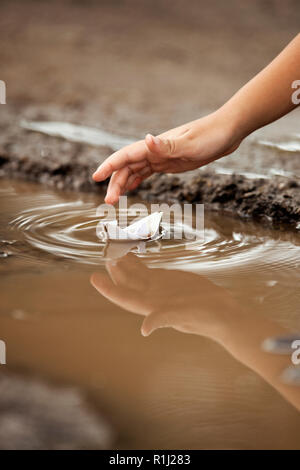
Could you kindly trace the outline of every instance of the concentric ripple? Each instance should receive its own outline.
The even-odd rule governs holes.
[[[161,239],[153,242],[139,243],[119,243],[113,242],[107,245],[96,236],[96,227],[101,219],[96,214],[96,205],[92,202],[85,202],[81,201],[62,202],[31,208],[22,212],[10,223],[10,227],[17,232],[24,242],[39,250],[55,256],[87,264],[101,265],[105,260],[120,257],[130,250],[142,257],[147,264],[154,267],[177,268],[191,271],[226,270],[235,266],[241,269],[248,269],[250,264],[261,264],[281,270],[284,266],[300,264],[299,248],[281,237],[275,238],[269,237],[267,231],[258,229],[249,223],[245,224],[225,218],[205,216],[205,239],[190,239],[195,232],[192,226],[187,227],[188,239],[177,240],[173,239]],[[174,232],[178,227],[164,224],[164,228],[169,232]],[[128,216],[129,223],[133,217]]]

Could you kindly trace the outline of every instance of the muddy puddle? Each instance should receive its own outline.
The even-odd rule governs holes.
[[[287,335],[300,329],[299,321],[300,241],[298,232],[265,229],[252,222],[245,222],[219,214],[205,213],[205,240],[161,240],[147,244],[145,249],[132,248],[116,256],[96,237],[96,227],[99,220],[95,210],[102,201],[97,195],[52,191],[39,185],[2,180],[0,188],[1,213],[0,250],[1,299],[0,314],[0,338],[7,343],[7,364],[0,373],[15,373],[28,380],[35,378],[57,386],[69,386],[83,393],[96,416],[103,416],[112,431],[111,448],[257,449],[262,448],[300,448],[300,387],[285,382],[282,374],[292,364],[290,355],[269,354],[261,348],[265,338]]]

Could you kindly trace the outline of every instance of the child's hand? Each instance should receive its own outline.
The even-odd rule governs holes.
[[[233,122],[221,110],[200,119],[166,132],[157,137],[148,134],[145,139],[125,147],[108,157],[93,175],[93,179],[98,182],[111,176],[105,200],[107,203],[114,204],[118,201],[120,195],[129,190],[133,190],[145,179],[156,172],[171,173],[177,173],[192,170],[233,152],[239,145],[241,141],[236,134]]]
[[[157,137],[147,135],[145,139],[122,149],[109,157],[98,169],[93,175],[94,181],[101,181],[112,175],[105,201],[114,205],[125,191],[134,189],[146,178],[155,172],[175,173],[193,170],[234,151],[245,137],[255,130],[283,116],[299,105],[298,101],[292,101],[293,84],[299,77],[300,49],[300,33],[294,39],[275,60],[242,88],[223,106],[216,112],[205,117],[164,133]]]
[[[241,308],[226,290],[216,285],[206,278],[198,274],[185,272],[180,270],[152,269],[145,265],[142,260],[130,252],[121,259],[106,262],[106,269],[108,274],[100,273],[92,273],[91,282],[98,292],[113,303],[131,312],[145,316],[142,328],[142,335],[147,336],[154,330],[164,327],[172,327],[180,332],[197,334],[210,337],[220,342],[226,337],[231,326],[231,319],[240,316]],[[182,290],[183,284],[185,287],[183,294]]]

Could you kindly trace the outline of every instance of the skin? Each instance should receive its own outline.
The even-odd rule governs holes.
[[[155,173],[178,173],[193,170],[234,152],[239,146],[243,139],[256,130],[278,119],[295,108],[297,104],[293,103],[291,98],[294,91],[292,84],[295,80],[300,79],[300,33],[294,39],[272,62],[241,89],[227,102],[215,112],[204,117],[167,131],[155,137],[149,134],[144,139],[125,147],[108,157],[93,174],[93,178],[97,183],[111,177],[106,196],[105,202],[114,205],[125,191],[136,189],[142,181]]]
[[[91,283],[99,293],[118,306],[127,310],[145,317],[141,329],[143,336],[148,336],[158,328],[171,327],[183,333],[188,333],[208,337],[220,344],[233,356],[239,361],[260,375],[294,406],[300,410],[300,393],[298,388],[283,383],[280,378],[284,369],[292,364],[289,356],[284,356],[268,354],[263,351],[261,346],[263,341],[268,337],[286,336],[289,332],[276,323],[241,306],[231,295],[228,291],[216,285],[205,277],[195,274],[177,270],[150,269],[137,257],[131,253],[116,261],[106,263],[107,273],[94,273],[91,277]]]

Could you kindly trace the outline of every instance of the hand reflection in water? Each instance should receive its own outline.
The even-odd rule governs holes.
[[[280,379],[283,370],[291,364],[289,357],[277,355],[270,355],[263,351],[261,346],[264,339],[268,337],[286,335],[287,331],[276,323],[240,305],[231,295],[228,291],[200,275],[177,270],[171,270],[148,268],[135,254],[129,253],[121,259],[107,262],[106,267],[109,274],[95,273],[91,276],[91,282],[98,292],[115,304],[129,311],[146,316],[142,325],[142,335],[147,336],[157,329],[164,327],[172,327],[181,332],[207,336],[220,344],[233,356],[242,363],[259,374],[299,410],[300,408],[300,396],[299,389],[283,383]]]
[[[132,312],[146,316],[142,326],[142,335],[147,336],[158,328],[172,327],[181,332],[212,336],[218,334],[216,330],[222,322],[227,313],[235,306],[235,300],[222,288],[217,286],[207,279],[195,274],[177,270],[153,269],[149,268],[137,257],[131,253],[116,261],[110,261],[105,264],[109,275],[94,272],[91,278],[92,285],[104,296],[117,305]]]

